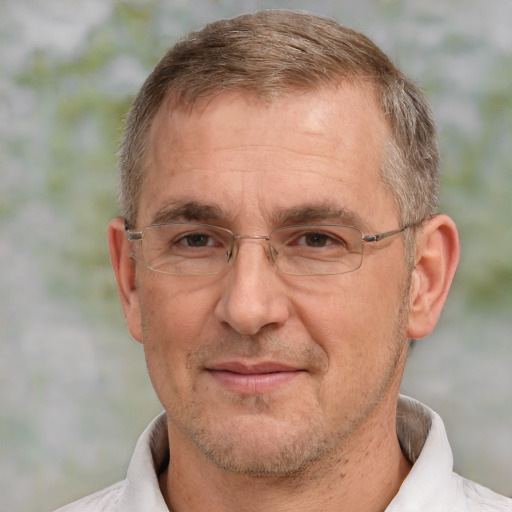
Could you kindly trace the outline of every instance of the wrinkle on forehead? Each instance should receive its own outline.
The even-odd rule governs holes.
[[[299,94],[290,94],[270,102],[264,102],[253,96],[231,91],[227,91],[217,95],[202,108],[188,109],[173,105],[171,101],[164,102],[153,120],[148,141],[151,147],[147,164],[156,164],[153,158],[166,160],[171,152],[176,159],[181,157],[175,153],[178,147],[182,156],[186,155],[190,158],[207,153],[213,149],[220,154],[223,150],[256,151],[289,151],[293,153],[319,156],[343,146],[349,151],[357,151],[362,143],[369,147],[387,131],[387,124],[376,100],[374,90],[369,86],[347,85],[344,92],[338,88]],[[351,131],[360,132],[356,148],[336,130],[340,114],[350,126]],[[276,126],[269,126],[269,132],[279,126],[279,139],[277,143],[271,138],[265,139],[261,137],[261,127],[257,124],[262,118]],[[350,116],[372,117],[372,123],[350,123]],[[293,125],[287,122],[287,116],[296,112],[301,114]],[[314,108],[304,109],[302,103],[317,99]],[[237,133],[237,143],[233,146],[230,136]],[[304,138],[304,146],[297,146],[297,138]],[[246,116],[240,116],[240,105],[244,105]],[[253,143],[255,134],[262,143]],[[342,109],[340,111],[340,92]],[[227,136],[222,138],[224,131]]]
[[[257,230],[268,224],[302,223],[302,219],[324,218],[345,219],[343,223],[364,227],[364,223],[373,225],[390,203],[381,184],[380,175],[383,142],[386,138],[386,127],[379,109],[364,90],[346,91],[339,98],[326,94],[283,98],[269,104],[254,102],[242,95],[221,94],[202,111],[159,111],[152,128],[151,149],[152,160],[141,196],[141,211],[146,221],[181,217],[194,221],[210,220],[231,225],[238,218],[238,225],[250,223]],[[318,206],[329,202],[346,211],[338,216],[319,212]],[[175,201],[196,202],[202,206],[188,204],[177,216]],[[204,204],[222,206],[220,210],[213,208],[204,209]],[[317,212],[307,211],[307,204],[314,204]],[[349,209],[360,214],[348,214]]]

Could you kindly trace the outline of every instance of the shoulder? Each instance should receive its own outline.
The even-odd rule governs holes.
[[[163,413],[151,422],[139,439],[129,465],[126,479],[93,494],[60,508],[53,512],[127,512],[132,511],[137,512],[149,510],[153,512],[168,511],[159,487],[158,478],[159,471],[168,460],[169,452],[166,417]]]
[[[121,481],[111,486],[76,501],[58,509],[53,512],[115,512],[118,510],[117,505],[125,487],[125,481]]]
[[[468,510],[471,512],[512,512],[512,499],[498,494],[491,490],[481,485],[467,479],[460,477],[460,481],[467,501]]]

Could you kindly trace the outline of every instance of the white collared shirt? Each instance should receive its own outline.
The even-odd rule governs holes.
[[[465,479],[453,472],[453,460],[444,425],[439,415],[419,402],[404,396],[399,397],[397,417],[397,433],[403,452],[414,465],[398,493],[386,509],[386,512],[512,512],[512,499],[501,496],[480,485]],[[60,509],[54,512],[169,512],[159,488],[158,473],[167,462],[169,454],[166,419],[164,412],[151,422],[138,441],[125,480]]]

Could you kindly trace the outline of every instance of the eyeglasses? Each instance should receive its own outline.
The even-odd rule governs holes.
[[[157,272],[178,276],[200,276],[220,273],[236,259],[240,240],[248,239],[263,240],[268,242],[267,255],[280,271],[286,274],[301,276],[332,275],[356,271],[362,264],[364,243],[379,241],[402,232],[410,226],[374,235],[364,235],[357,227],[329,224],[288,226],[275,229],[268,235],[236,235],[228,229],[211,225],[191,223],[167,223],[150,225],[138,232],[130,231],[126,226],[126,235],[129,241],[141,241],[144,262],[147,268]]]

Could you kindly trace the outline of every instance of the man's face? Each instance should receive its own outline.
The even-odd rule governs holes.
[[[366,247],[362,267],[355,272],[328,276],[292,276],[281,273],[269,260],[265,240],[241,239],[236,261],[219,274],[207,276],[175,276],[160,274],[145,268],[139,246],[135,247],[138,306],[127,317],[130,330],[144,345],[149,372],[156,391],[167,412],[171,442],[192,453],[201,453],[220,468],[252,474],[291,474],[310,462],[335,454],[358,433],[377,424],[378,408],[397,392],[405,357],[405,329],[409,277],[405,263],[403,237],[397,236]],[[395,204],[378,179],[387,129],[370,91],[345,85],[342,89],[287,97],[267,104],[232,93],[219,94],[203,109],[171,111],[164,103],[156,117],[150,133],[148,171],[140,202],[138,229],[157,221],[188,221],[220,225],[238,234],[263,235],[280,226],[301,223],[351,223],[368,235],[395,229],[400,225]]]

